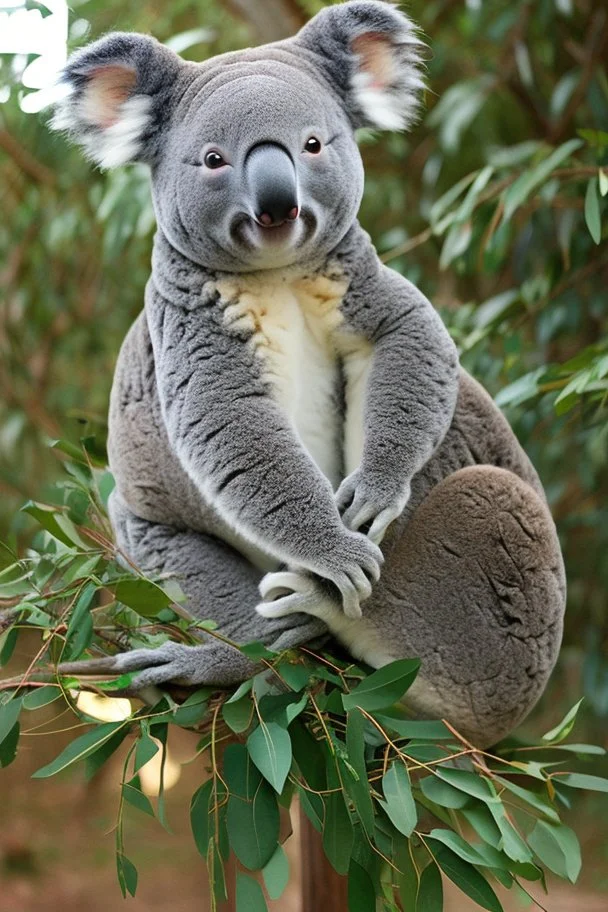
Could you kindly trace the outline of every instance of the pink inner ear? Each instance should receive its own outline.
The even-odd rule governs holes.
[[[361,35],[354,39],[351,45],[353,50],[360,58],[360,71],[367,74],[370,78],[369,87],[380,90],[384,89],[394,81],[395,68],[392,44],[383,35],[372,32]]]
[[[118,122],[121,106],[129,97],[137,81],[136,71],[132,67],[114,65],[95,68],[87,74],[87,83],[82,100],[82,116],[91,124],[100,128],[107,128]]]

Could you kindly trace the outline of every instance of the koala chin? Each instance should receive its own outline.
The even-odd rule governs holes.
[[[389,3],[355,1],[323,9],[294,38],[194,64],[143,34],[112,33],[75,54],[62,76],[70,91],[57,107],[54,121],[102,168],[138,161],[148,163],[158,226],[144,308],[122,344],[111,395],[109,453],[116,484],[109,509],[118,544],[141,568],[178,576],[193,617],[214,619],[225,636],[240,643],[257,638],[277,651],[332,634],[356,657],[375,667],[406,655],[422,658],[421,673],[406,699],[415,714],[444,717],[482,747],[505,735],[525,716],[542,691],[559,650],[565,601],[564,569],[557,536],[538,477],[501,413],[478,383],[460,369],[454,343],[430,303],[414,285],[381,263],[369,238],[356,221],[365,179],[354,132],[358,128],[404,129],[415,120],[422,88],[420,39],[412,22]],[[64,667],[68,671],[137,672],[132,690],[170,682],[230,685],[255,672],[257,666],[225,642],[209,639],[194,648],[174,643]]]

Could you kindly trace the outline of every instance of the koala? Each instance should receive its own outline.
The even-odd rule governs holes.
[[[421,672],[406,698],[414,714],[446,719],[482,747],[504,736],[525,716],[542,691],[559,650],[565,601],[564,569],[559,544],[538,476],[499,410],[481,386],[460,368],[454,344],[430,302],[410,282],[381,263],[369,237],[356,221],[365,179],[354,132],[359,128],[404,129],[415,119],[422,88],[421,42],[411,21],[389,3],[355,0],[324,9],[290,39],[192,64],[143,34],[112,33],[75,54],[63,73],[70,91],[57,107],[54,126],[64,130],[103,168],[139,161],[149,165],[157,226],[145,305],[121,348],[109,406],[109,459],[116,481],[109,512],[119,547],[142,568],[178,576],[192,617],[214,619],[223,635],[238,643],[257,639],[278,651],[332,634],[353,656],[375,667],[409,655],[421,657]],[[60,667],[68,673],[135,673],[130,692],[169,682],[225,686],[244,680],[259,667],[228,643],[210,636],[195,647],[174,643]]]

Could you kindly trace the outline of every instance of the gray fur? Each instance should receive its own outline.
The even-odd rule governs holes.
[[[125,339],[117,367],[110,408],[110,461],[117,483],[110,511],[118,542],[142,568],[178,574],[194,616],[216,619],[223,634],[239,641],[258,639],[279,650],[331,631],[357,656],[376,666],[405,655],[421,655],[424,665],[409,702],[420,713],[444,716],[483,744],[503,735],[529,710],[545,684],[560,642],[565,586],[559,546],[538,478],[501,414],[480,387],[459,368],[453,343],[431,305],[412,284],[383,265],[356,219],[364,178],[352,130],[363,123],[402,125],[410,121],[420,87],[418,45],[410,20],[385,3],[354,2],[324,10],[293,39],[191,65],[143,35],[111,35],[79,53],[65,71],[73,90],[56,119],[99,162],[113,164],[133,157],[150,163],[158,228],[144,310]],[[256,666],[228,645],[210,638],[198,648],[172,644],[67,668],[110,671],[139,670],[133,690],[165,682],[230,684],[252,673]],[[204,158],[211,149],[227,163],[212,170]],[[320,153],[306,151],[310,136],[322,141]],[[270,210],[274,227],[264,227],[261,210]]]

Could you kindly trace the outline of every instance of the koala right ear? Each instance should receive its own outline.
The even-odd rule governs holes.
[[[66,131],[68,136],[83,147],[88,157],[105,169],[137,160],[151,162],[158,149],[160,129],[166,118],[177,76],[184,64],[178,56],[153,38],[138,34],[117,32],[108,35],[76,53],[68,62],[61,76],[61,83],[68,86],[68,92],[56,105],[51,125],[53,129]]]

